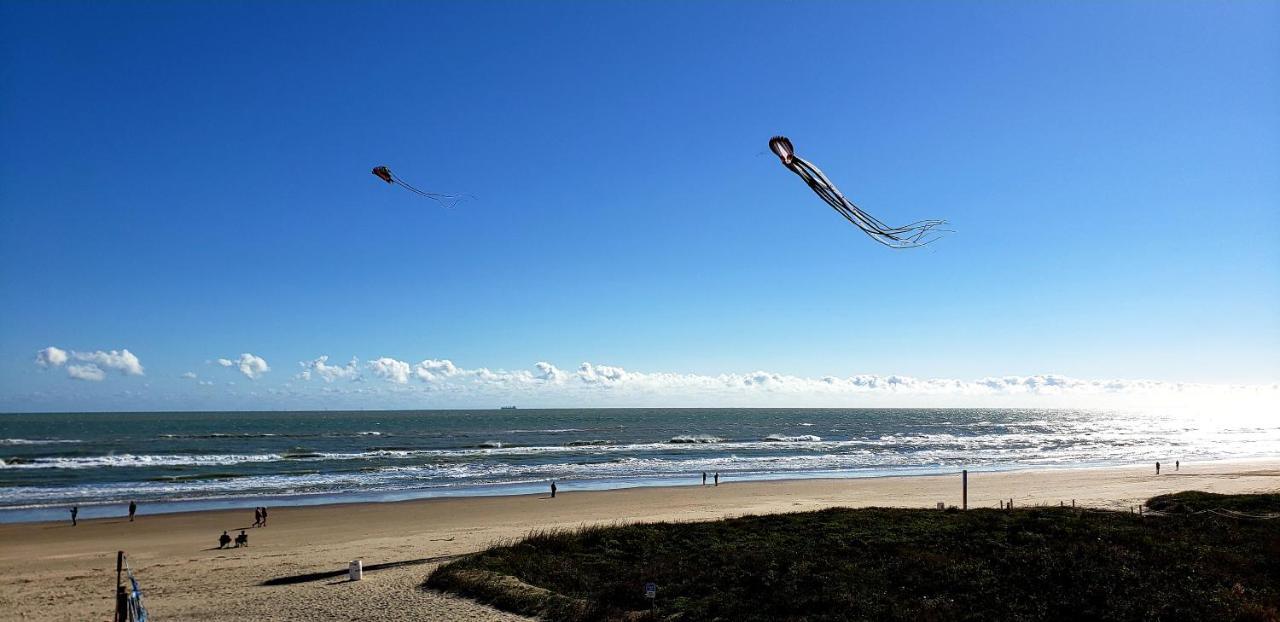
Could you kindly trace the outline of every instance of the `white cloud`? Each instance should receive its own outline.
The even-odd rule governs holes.
[[[101,368],[114,369],[123,374],[140,376],[144,375],[144,370],[137,356],[126,349],[121,350],[82,352],[71,352],[71,358],[93,364]]]
[[[1241,395],[1264,401],[1280,399],[1280,384],[1240,386],[1175,383],[1145,380],[1088,380],[1053,374],[990,377],[971,380],[869,374],[807,377],[762,370],[743,373],[691,374],[672,372],[639,372],[612,365],[584,362],[570,373],[542,360],[526,370],[467,368],[446,359],[426,359],[416,364],[385,357],[367,362],[369,372],[393,385],[373,392],[408,399],[416,390],[426,390],[455,405],[517,402],[552,405],[769,406],[899,406],[1120,407],[1179,402],[1190,397]],[[352,393],[346,389],[333,389],[340,394]]]
[[[368,362],[369,369],[377,376],[398,384],[407,384],[410,372],[410,367],[408,363],[387,357],[383,357]]]
[[[346,365],[340,366],[327,364],[328,356],[323,355],[311,361],[298,363],[304,369],[294,377],[298,380],[310,380],[313,375],[320,377],[327,383],[340,379],[358,380],[360,376],[357,359],[353,357]]]
[[[248,353],[242,353],[238,359],[232,360],[224,358],[217,359],[217,363],[224,367],[230,367],[235,366],[243,375],[252,380],[259,379],[264,373],[272,371],[264,358]]]
[[[460,371],[451,360],[443,360],[427,359],[417,364],[414,368],[414,375],[420,379],[426,381],[430,381],[447,378],[458,375]]]
[[[74,364],[68,366],[68,376],[75,379],[90,381],[102,381],[105,377],[105,372],[95,364],[90,363],[82,365]]]
[[[66,363],[68,359],[67,351],[51,346],[37,352],[35,361],[38,366],[43,367],[58,367]]]
[[[545,382],[558,383],[563,382],[570,376],[550,363],[540,361],[534,364],[537,371],[536,378]]]
[[[187,371],[189,372],[182,373],[181,378],[186,379],[196,379],[197,375],[193,372]]]

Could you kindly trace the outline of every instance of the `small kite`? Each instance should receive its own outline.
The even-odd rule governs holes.
[[[471,195],[443,194],[423,191],[407,183],[391,172],[389,168],[385,166],[378,166],[372,169],[373,174],[387,183],[397,185],[419,195],[436,201],[445,207],[450,208],[465,198],[469,198]]]
[[[913,248],[923,246],[936,240],[947,231],[935,228],[946,224],[946,220],[924,220],[900,227],[890,227],[859,208],[843,196],[839,190],[817,167],[796,155],[790,139],[782,136],[775,136],[769,140],[769,149],[782,160],[783,165],[797,175],[821,198],[843,216],[874,240],[892,248]]]

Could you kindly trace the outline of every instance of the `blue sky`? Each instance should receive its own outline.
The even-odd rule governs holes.
[[[485,380],[480,370],[532,370],[532,383],[560,378],[533,366],[546,361],[575,382],[608,385],[580,363],[660,377],[741,378],[761,370],[780,378],[903,377],[973,381],[1005,376],[1275,386],[1280,369],[1280,5],[1248,2],[1032,3],[8,3],[0,14],[0,410],[482,406],[498,399],[570,406],[714,401],[697,384],[669,391],[657,380],[622,396]],[[890,251],[865,239],[763,151],[772,134],[785,134],[863,208],[892,224],[946,217],[956,233],[923,251]],[[449,211],[378,181],[368,170],[380,163],[427,190],[470,192],[478,198]],[[357,359],[352,376],[303,380],[299,363],[322,357],[331,365]],[[435,384],[416,372],[420,361],[447,360],[462,372]],[[246,352],[267,362],[270,372],[243,375],[237,363]],[[36,352],[51,346],[69,353],[67,363],[37,365]],[[401,384],[379,359],[410,364],[410,381]],[[100,370],[101,381],[70,378],[71,365]],[[107,356],[128,349],[141,371]]]

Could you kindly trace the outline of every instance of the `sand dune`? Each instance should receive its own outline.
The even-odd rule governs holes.
[[[160,620],[515,620],[520,618],[467,601],[418,588],[430,568],[451,556],[477,550],[498,539],[518,537],[532,529],[617,521],[704,520],[741,514],[809,510],[837,505],[932,507],[938,502],[960,504],[960,476],[723,483],[720,487],[695,486],[563,493],[553,500],[537,495],[273,509],[267,528],[249,529],[251,547],[218,551],[215,538],[224,530],[238,530],[252,523],[252,510],[153,515],[142,514],[134,524],[120,518],[83,521],[74,529],[68,522],[0,525],[0,620],[110,620],[116,549],[127,550],[143,586],[150,611]],[[1192,489],[1226,493],[1280,491],[1280,460],[1183,464],[1181,471],[1155,476],[1150,466],[970,474],[969,507],[995,507],[1000,499],[1013,498],[1016,505],[1069,503],[1124,510],[1156,494]],[[358,557],[370,568],[362,582],[351,583],[334,574]]]

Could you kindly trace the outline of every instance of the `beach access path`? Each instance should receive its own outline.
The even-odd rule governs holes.
[[[692,485],[585,492],[563,491],[553,500],[546,495],[431,499],[402,502],[271,508],[268,528],[251,528],[252,509],[147,515],[145,505],[135,523],[123,518],[83,520],[74,528],[69,521],[0,525],[0,620],[110,620],[117,550],[126,550],[153,617],[165,621],[188,620],[515,620],[524,619],[459,598],[419,588],[430,569],[452,556],[477,551],[497,541],[518,538],[534,529],[571,528],[586,524],[642,521],[705,520],[748,514],[813,510],[834,506],[886,506],[932,508],[938,503],[961,504],[961,476],[956,475],[740,482],[726,476],[719,487],[697,485],[701,476],[690,475]],[[1153,495],[1188,490],[1228,493],[1280,492],[1279,459],[1185,463],[1176,472],[1170,459],[1158,477],[1152,465],[1080,469],[1061,468],[969,474],[969,508],[994,507],[1011,498],[1016,506],[1070,504],[1127,511]],[[249,548],[217,549],[217,537],[225,530],[234,536],[244,527],[249,535]],[[345,570],[353,559],[362,559],[366,569],[363,581],[347,582]]]

